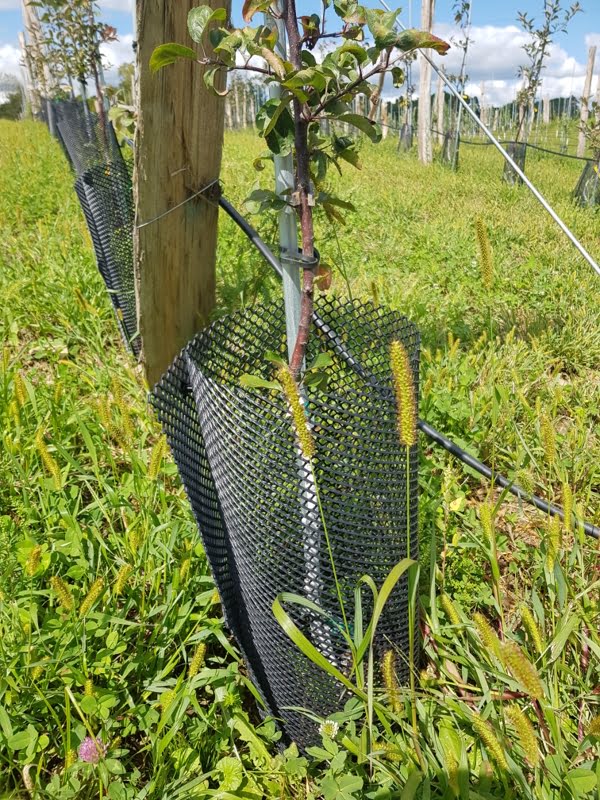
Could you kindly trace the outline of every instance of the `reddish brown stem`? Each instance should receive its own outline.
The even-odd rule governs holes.
[[[296,193],[301,232],[303,256],[311,260],[314,255],[314,234],[312,209],[310,201],[310,171],[308,141],[308,122],[303,112],[302,104],[295,97],[293,104],[295,131],[296,171]],[[290,361],[290,370],[295,379],[299,380],[309,338],[313,307],[314,289],[314,264],[309,268],[304,268],[303,273],[298,334]],[[301,55],[302,43],[298,27],[295,0],[286,0],[284,17],[290,48],[290,59],[295,69],[302,69]]]

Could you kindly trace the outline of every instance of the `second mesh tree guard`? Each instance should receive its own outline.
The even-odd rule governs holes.
[[[600,161],[588,161],[585,165],[574,191],[573,195],[578,205],[585,207],[594,207],[600,205]]]
[[[454,131],[449,131],[444,134],[441,156],[441,162],[454,169],[458,169],[459,157],[460,136]]]
[[[526,143],[520,142],[511,142],[506,145],[506,151],[517,165],[524,173],[527,148]],[[506,160],[504,163],[503,180],[510,185],[520,185],[523,183],[522,179]]]
[[[99,270],[107,287],[122,335],[127,345],[135,355],[139,355],[140,341],[136,334],[137,324],[133,261],[133,235],[134,213],[132,184],[128,166],[120,159],[113,163],[98,165],[87,171],[76,180],[75,187],[91,237]]]
[[[389,342],[400,339],[408,352],[417,391],[419,342],[418,330],[401,315],[355,302],[321,301],[317,305],[318,313],[339,336],[345,348],[369,374],[365,381],[313,326],[306,362],[326,350],[333,358],[326,390],[307,389],[306,400],[316,448],[313,471],[299,452],[285,396],[276,390],[242,388],[240,377],[248,373],[272,380],[275,367],[264,358],[268,350],[286,356],[285,318],[280,303],[252,309],[219,320],[189,343],[154,390],[152,401],[168,439],[197,522],[222,601],[225,617],[270,713],[280,721],[287,736],[305,747],[318,738],[315,722],[289,707],[303,708],[324,717],[341,708],[347,698],[341,685],[300,653],[274,618],[271,605],[280,592],[293,592],[311,600],[326,612],[327,619],[292,604],[285,608],[300,629],[329,661],[348,674],[352,662],[341,630],[342,618],[329,550],[316,495],[315,479],[348,623],[354,623],[355,587],[362,576],[369,575],[379,587],[393,567],[405,556],[418,557],[417,447],[406,450],[399,442],[389,360]],[[399,680],[406,682],[409,674],[409,617],[407,580],[403,578],[390,596],[378,629],[376,645],[379,657],[388,649],[397,650],[396,667]],[[371,611],[369,592],[364,592],[363,617],[368,621]]]

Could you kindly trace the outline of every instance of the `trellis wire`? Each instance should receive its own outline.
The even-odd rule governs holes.
[[[535,186],[505,150],[493,134],[458,92],[452,83],[436,65],[432,58],[422,51],[423,56],[433,68],[437,74],[441,76],[442,80],[463,107],[503,156],[522,181],[529,189],[575,247],[596,273],[600,276],[600,267],[594,259]],[[379,0],[380,4],[389,12],[391,9],[385,0]],[[402,23],[398,23],[402,29],[406,28]]]

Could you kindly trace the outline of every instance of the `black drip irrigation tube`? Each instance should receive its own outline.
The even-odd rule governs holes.
[[[435,443],[457,458],[466,465],[496,485],[500,486],[519,498],[547,514],[564,519],[564,512],[561,508],[527,492],[504,476],[495,472],[485,464],[438,431],[426,421],[419,419],[417,423],[419,430]],[[240,228],[278,275],[281,279],[283,273],[278,259],[252,226],[231,204],[225,197],[220,196],[219,205]],[[330,342],[336,351],[356,373],[373,385],[374,380],[346,348],[343,342],[331,327],[314,311],[313,320],[316,327]],[[590,523],[577,520],[577,524],[581,525],[585,533],[592,538],[600,539],[600,528]]]

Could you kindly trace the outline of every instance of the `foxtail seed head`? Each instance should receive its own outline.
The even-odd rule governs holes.
[[[600,715],[595,715],[597,716],[593,717],[588,726],[586,731],[587,735],[595,737],[600,739]]]
[[[158,439],[153,448],[150,457],[147,475],[150,480],[155,480],[158,476],[167,447],[166,437],[163,435]]]
[[[493,730],[490,724],[481,718],[478,714],[473,714],[473,727],[485,746],[488,753],[502,770],[508,771],[508,763],[504,751]]]
[[[288,366],[281,367],[277,372],[277,376],[287,400],[290,412],[292,417],[294,430],[303,455],[306,459],[311,460],[315,454],[314,440],[310,431],[303,404],[297,384]]]
[[[45,442],[43,433],[40,428],[37,433],[35,439],[36,447],[41,458],[45,468],[52,478],[56,489],[60,489],[62,485],[62,480],[60,470],[58,464],[49,451]]]
[[[188,679],[195,677],[202,666],[204,662],[206,651],[206,646],[204,643],[200,643],[196,648],[188,669]]]
[[[562,497],[563,501],[564,523],[566,531],[570,533],[573,529],[573,510],[574,502],[572,489],[569,484],[565,483],[563,485]]]
[[[451,748],[448,743],[442,743],[443,755],[447,774],[448,784],[452,793],[455,798],[459,797],[460,793],[458,774],[459,763],[454,752]]]
[[[474,613],[473,619],[479,638],[485,649],[490,652],[498,658],[500,658],[501,642],[496,632],[485,617],[479,613]]]
[[[84,695],[87,697],[94,697],[94,686],[93,681],[90,677],[85,681],[84,688]]]
[[[538,700],[542,700],[544,695],[543,689],[539,675],[535,667],[528,659],[519,647],[515,642],[507,642],[502,645],[501,650],[502,661],[507,669],[532,698]]]
[[[520,610],[522,623],[537,653],[542,654],[544,647],[541,633],[531,611],[527,606],[523,605]]]
[[[461,624],[461,620],[458,612],[455,606],[450,598],[447,594],[443,593],[440,597],[440,601],[443,609],[445,613],[451,624],[457,626]]]
[[[53,576],[50,580],[51,587],[57,596],[61,606],[68,611],[72,611],[74,607],[74,601],[70,589],[64,580],[58,576]]]
[[[391,341],[390,350],[390,359],[397,411],[397,426],[401,444],[407,447],[415,445],[417,441],[417,417],[416,396],[413,375],[407,351],[400,341]]]
[[[120,596],[127,584],[133,569],[132,565],[128,563],[124,563],[120,568],[114,583],[113,595],[116,597]]]
[[[480,520],[483,532],[488,544],[493,547],[495,544],[495,530],[493,518],[493,508],[491,504],[486,502],[480,506]]]
[[[42,549],[40,545],[35,545],[32,549],[27,560],[25,567],[25,571],[28,577],[32,577],[36,573],[38,568],[40,564],[41,559]]]
[[[544,414],[541,418],[540,423],[540,434],[546,462],[548,466],[554,466],[556,459],[556,443],[554,427],[548,415]]]
[[[80,607],[79,614],[80,619],[84,618],[98,599],[103,594],[104,588],[104,579],[100,577],[94,581]]]
[[[505,711],[505,715],[509,723],[517,734],[518,741],[529,764],[534,768],[538,766],[540,759],[540,754],[533,725],[520,708],[516,704],[511,704]]]
[[[394,713],[400,713],[402,709],[400,698],[400,692],[395,673],[395,656],[394,651],[390,649],[385,652],[382,661],[382,674],[386,691],[390,705]]]
[[[26,404],[27,400],[27,394],[24,380],[20,372],[17,372],[14,376],[13,383],[14,395],[19,406],[22,407]]]
[[[480,255],[480,267],[482,282],[485,288],[489,290],[493,287],[494,272],[493,254],[486,226],[481,217],[476,217],[475,226]]]

